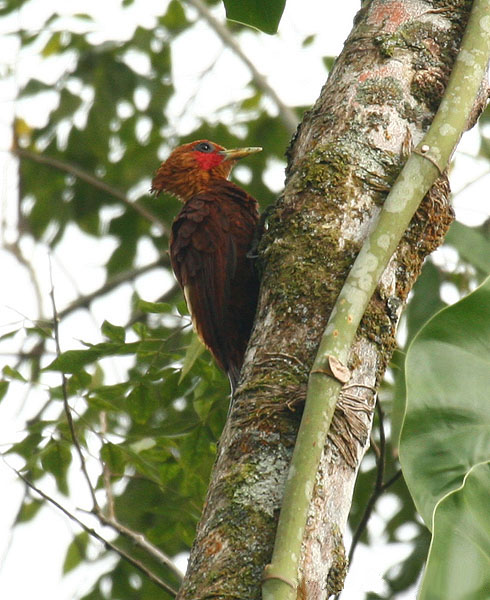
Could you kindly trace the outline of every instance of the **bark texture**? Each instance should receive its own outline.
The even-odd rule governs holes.
[[[413,144],[417,144],[430,124],[441,99],[465,26],[471,5],[468,1],[424,2],[420,0],[374,0],[365,4],[355,19],[353,29],[313,109],[307,113],[289,149],[286,187],[275,207],[260,248],[262,284],[257,316],[232,414],[223,433],[204,510],[190,558],[189,569],[178,598],[189,600],[220,598],[260,599],[261,574],[271,555],[282,492],[305,397],[307,377],[330,312],[350,268]],[[388,266],[360,326],[349,361],[352,377],[339,402],[318,474],[304,540],[297,598],[323,600],[342,589],[347,567],[342,538],[350,506],[358,466],[368,446],[375,395],[394,348],[396,327],[408,294],[419,273],[425,257],[441,243],[452,219],[447,178],[441,177],[424,200]]]

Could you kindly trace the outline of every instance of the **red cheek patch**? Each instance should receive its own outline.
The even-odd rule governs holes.
[[[209,170],[218,165],[224,160],[224,156],[216,153],[205,153],[197,151],[195,153],[195,157],[200,166],[204,170]]]

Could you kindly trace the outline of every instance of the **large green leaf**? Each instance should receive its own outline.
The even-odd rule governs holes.
[[[276,33],[285,5],[286,0],[269,0],[265,2],[261,0],[223,0],[226,10],[227,18],[258,29],[270,34]]]
[[[489,274],[490,268],[490,263],[489,259],[490,253],[490,241],[485,224],[479,228],[469,227],[456,221],[452,225],[446,237],[446,243],[454,246],[458,251],[462,258],[470,263],[485,275]]]
[[[490,471],[490,463],[481,463],[470,470],[461,487],[447,495],[437,506],[434,517],[434,531],[425,574],[419,596],[419,600],[438,600],[442,598],[450,600],[483,600],[488,597],[490,586],[490,529],[489,525]]]
[[[400,444],[400,457],[405,478],[417,508],[428,527],[432,526],[433,511],[439,500],[462,484],[464,478],[473,466],[487,460],[490,455],[490,404],[488,400],[490,377],[490,277],[479,288],[462,300],[434,316],[415,338],[408,351],[406,365],[407,387],[407,404]]]

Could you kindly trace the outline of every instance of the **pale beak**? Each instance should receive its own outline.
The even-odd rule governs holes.
[[[226,149],[218,152],[218,154],[225,156],[225,160],[237,160],[252,154],[258,153],[258,152],[262,151],[262,147],[244,147],[246,148],[230,149]]]

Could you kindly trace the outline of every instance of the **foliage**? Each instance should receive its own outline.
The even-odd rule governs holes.
[[[421,598],[431,598],[431,589],[446,596],[451,589],[451,598],[483,597],[482,591],[488,587],[488,563],[490,556],[489,522],[487,504],[490,487],[488,464],[490,456],[490,416],[486,401],[490,360],[490,279],[487,279],[479,288],[456,304],[440,312],[425,325],[410,346],[407,357],[407,404],[400,445],[401,459],[404,475],[416,505],[428,528],[432,529],[433,537]],[[461,569],[463,562],[468,568]]]
[[[246,161],[247,189],[266,207],[275,197],[263,180],[270,162],[282,160],[290,137],[257,83],[251,80],[238,101],[225,107],[216,102],[215,113],[182,131],[169,119],[175,94],[172,46],[196,31],[195,16],[176,0],[172,0],[150,19],[136,19],[130,36],[100,41],[89,15],[73,14],[69,31],[64,16],[49,13],[37,30],[15,29],[10,35],[20,42],[21,52],[35,52],[61,72],[55,83],[32,72],[17,93],[17,101],[33,108],[48,95],[55,104],[43,126],[25,110],[12,126],[19,154],[19,223],[13,251],[19,255],[23,243],[65,254],[70,235],[83,233],[96,243],[108,237],[114,241],[105,260],[106,282],[87,297],[56,307],[63,330],[64,320],[78,308],[94,314],[95,300],[106,298],[98,341],[65,347],[57,357],[52,311],[43,310],[23,327],[17,359],[3,369],[0,398],[4,404],[16,402],[15,389],[30,389],[27,401],[32,407],[22,437],[6,451],[6,459],[21,457],[23,475],[41,489],[48,473],[55,480],[61,504],[76,494],[73,475],[85,486],[73,433],[87,464],[96,475],[92,482],[97,500],[105,511],[113,509],[118,522],[140,534],[170,557],[189,550],[204,499],[208,478],[227,408],[228,383],[207,354],[196,345],[183,299],[170,277],[166,255],[169,226],[179,206],[174,199],[147,195],[151,174],[172,146],[199,138],[215,139],[225,146],[262,145],[265,151]],[[454,268],[428,261],[404,316],[408,342],[420,328],[443,305],[439,289],[450,284],[463,294],[485,275],[488,254],[484,228],[469,228],[457,223],[448,240],[459,253]],[[398,571],[387,575],[386,599],[415,583],[427,552],[429,536],[420,522],[403,479],[389,489],[397,501],[395,513],[384,520],[387,543],[397,543],[402,526],[412,524],[411,554]],[[119,598],[148,600],[168,596],[145,577],[135,575],[135,568],[119,557],[95,583],[85,599]],[[104,556],[109,551],[80,531],[67,549],[62,571],[69,572]],[[137,547],[119,531],[115,542],[176,588],[177,574]],[[381,394],[385,413],[392,414],[393,398],[403,390],[403,355],[406,345],[402,344],[392,366],[393,383],[386,382]],[[366,467],[359,476],[350,521],[352,529],[358,524],[373,485],[375,469]],[[121,302],[120,287],[132,282],[131,315],[125,324],[112,323],[111,302]],[[45,502],[27,489],[15,524],[32,522]],[[146,267],[157,280],[170,282],[141,299],[134,284]],[[121,360],[130,356],[131,364],[115,382],[107,370],[108,360]],[[387,476],[397,472],[396,437],[388,441]],[[24,6],[19,0],[7,0],[1,4],[0,17],[7,19]],[[0,341],[8,345],[19,339],[18,331],[10,326]],[[157,225],[135,210],[131,203],[135,201],[155,218]],[[67,424],[64,393],[72,409],[74,431]],[[488,159],[490,145],[482,138],[481,155]],[[44,164],[33,161],[28,152],[49,158]],[[131,10],[132,2],[121,2],[121,14]],[[362,539],[369,544],[375,535],[369,528]],[[272,31],[281,15],[278,11],[268,26]],[[253,24],[267,30],[261,21]],[[379,427],[373,434],[379,441]]]
[[[228,18],[257,28],[267,33],[271,34],[276,33],[286,2],[285,0],[272,0],[266,3],[256,0],[223,0],[226,8],[226,13]]]
[[[490,558],[490,542],[488,532],[488,499],[490,488],[490,470],[488,461],[474,466],[468,472],[461,486],[443,498],[434,515],[434,534],[419,597],[422,600],[434,598],[434,590],[438,590],[438,594],[456,599],[471,598],[485,598],[490,584],[489,566]]]
[[[490,278],[480,287],[461,301],[437,314],[420,332],[410,346],[407,357],[407,406],[402,431],[400,449],[404,474],[418,509],[430,529],[435,506],[446,494],[461,484],[469,469],[488,458],[490,454],[490,437],[488,404],[481,401],[486,397],[490,362]]]

